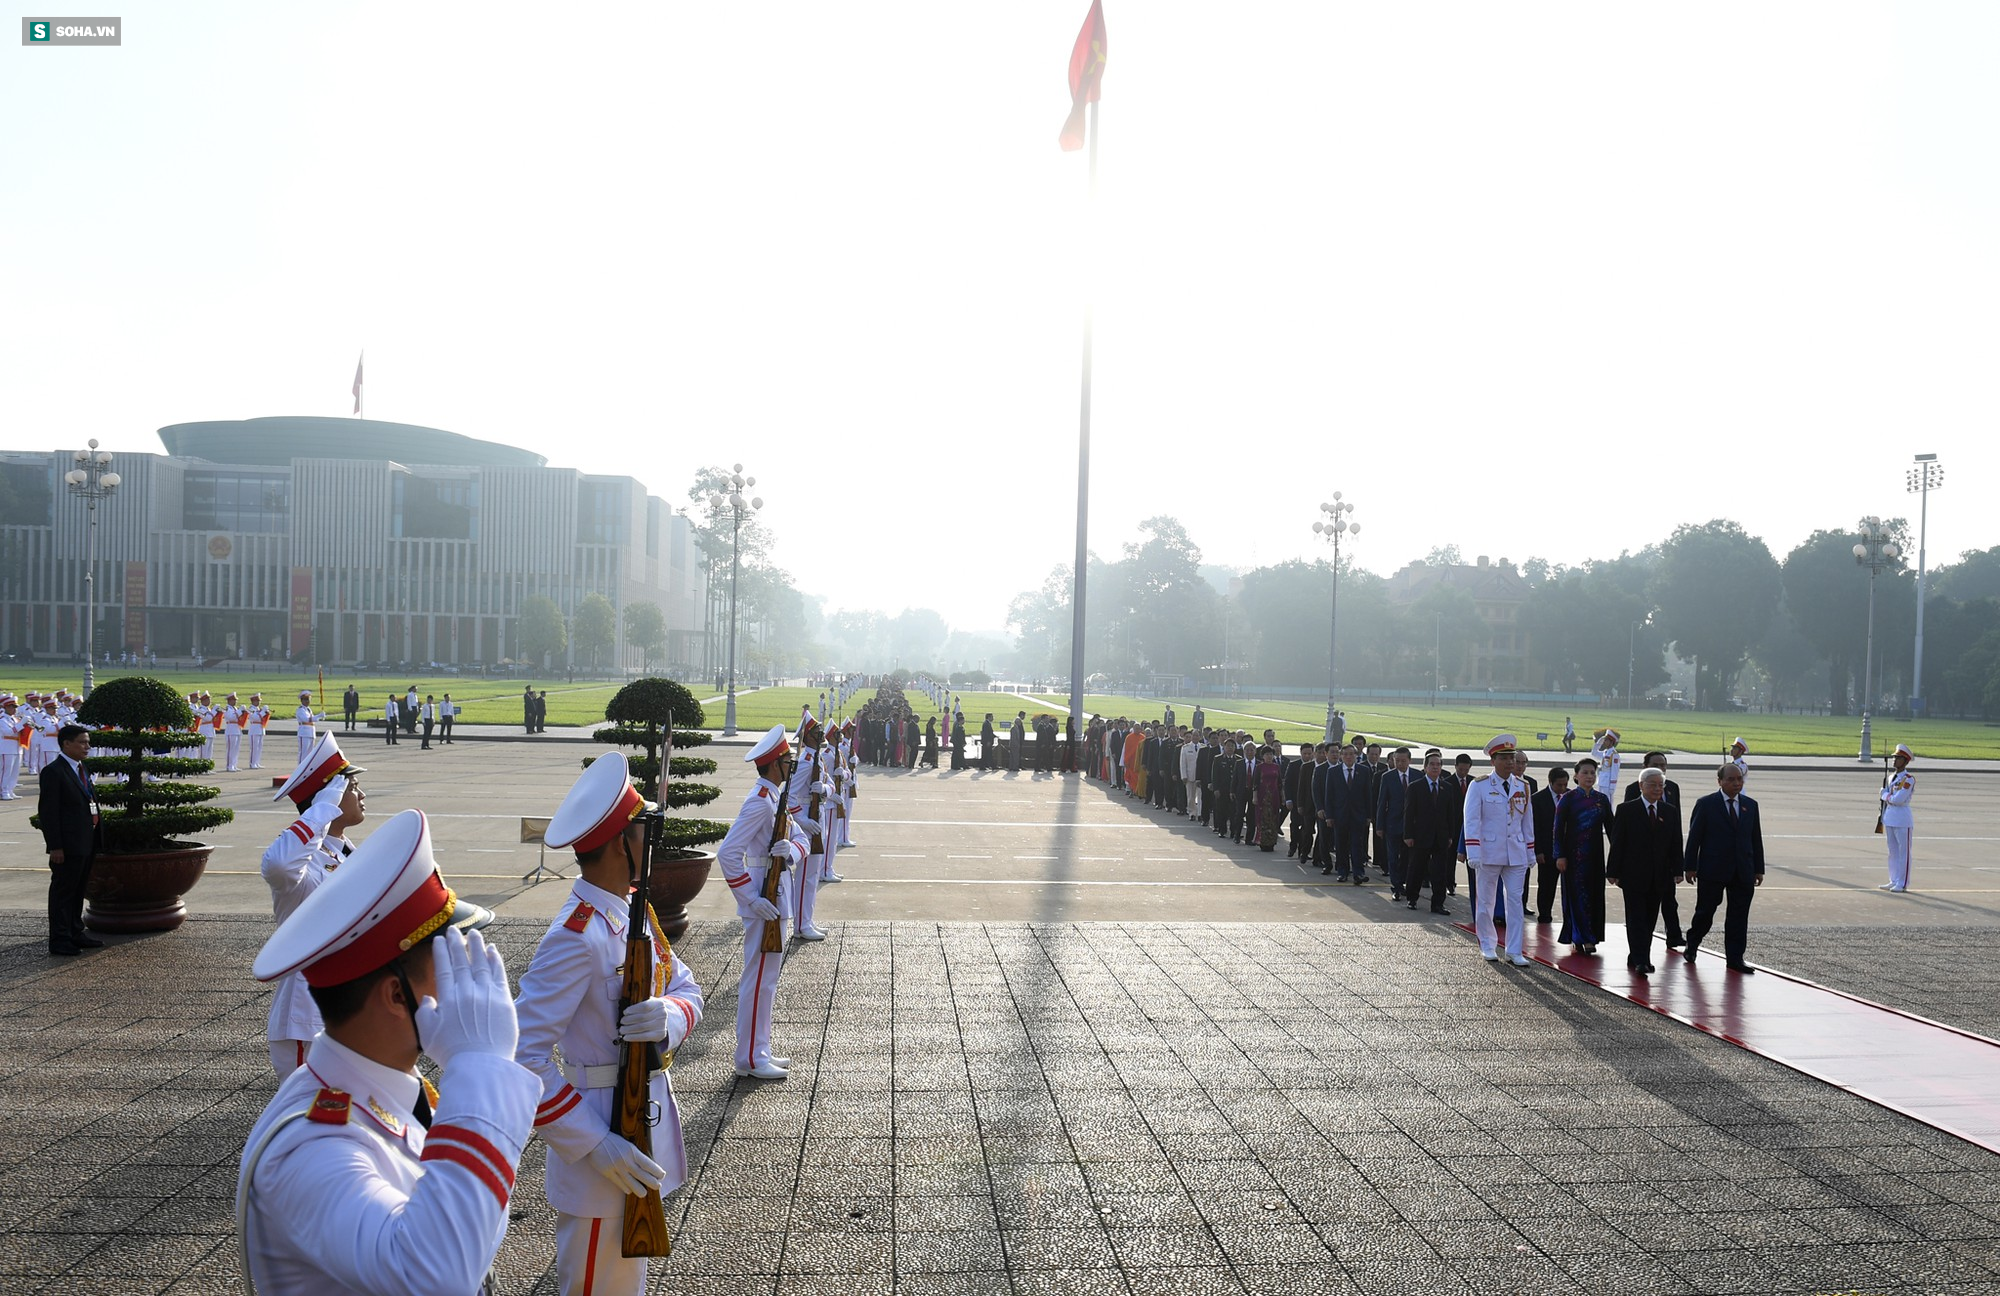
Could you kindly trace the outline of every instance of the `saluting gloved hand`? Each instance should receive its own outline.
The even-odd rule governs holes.
[[[461,1054],[483,1053],[512,1059],[518,1040],[518,1022],[504,964],[498,951],[489,946],[479,931],[463,934],[448,926],[432,942],[437,996],[424,996],[415,1018],[427,1054],[448,1070],[452,1059]]]
[[[662,996],[634,1003],[624,1010],[619,1021],[618,1034],[620,1039],[627,1042],[661,1042],[669,1051],[678,1046],[688,1031],[688,1015]]]
[[[664,1190],[667,1176],[664,1168],[614,1131],[609,1133],[586,1155],[589,1164],[629,1196],[642,1196]]]
[[[317,810],[330,808],[337,810],[350,784],[350,778],[345,775],[336,775],[314,796],[310,807]]]
[[[780,910],[776,905],[762,896],[754,893],[744,898],[744,902],[738,905],[740,917],[760,919],[764,921],[777,921],[780,917]]]

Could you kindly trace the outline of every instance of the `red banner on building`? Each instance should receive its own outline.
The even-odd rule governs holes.
[[[295,658],[310,649],[313,627],[312,571],[309,567],[293,567],[291,578],[290,651]]]
[[[123,640],[124,649],[136,654],[141,653],[147,648],[146,627],[147,592],[147,564],[139,561],[128,561],[125,565],[125,585],[124,596],[125,610]]]

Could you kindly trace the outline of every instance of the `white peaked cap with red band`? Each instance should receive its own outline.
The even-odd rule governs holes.
[[[1496,735],[1486,745],[1484,750],[1489,757],[1505,753],[1512,753],[1517,749],[1516,736],[1509,733]]]
[[[1906,744],[1899,743],[1894,747],[1894,752],[1912,760],[1914,759],[1914,754]]]
[[[403,810],[368,837],[278,928],[255,958],[253,975],[267,983],[299,970],[310,986],[336,986],[378,970],[449,926],[464,930],[483,928],[494,916],[482,907],[461,902],[445,884],[435,865],[427,820],[421,811]]]
[[[579,855],[587,854],[614,840],[646,806],[644,800],[630,781],[628,757],[621,751],[596,758],[577,778],[544,832],[545,843],[554,848],[572,847]]]
[[[786,728],[782,723],[774,726],[749,750],[744,759],[746,763],[763,765],[782,758],[790,752]]]
[[[272,796],[273,802],[288,797],[303,808],[334,778],[341,775],[365,772],[365,768],[349,765],[333,734],[321,733],[293,772]]]

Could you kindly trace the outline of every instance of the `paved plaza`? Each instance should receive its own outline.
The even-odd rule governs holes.
[[[775,1041],[795,1062],[780,1085],[735,1079],[730,1066],[739,931],[719,882],[704,891],[682,952],[707,990],[707,1016],[675,1061],[693,1178],[668,1204],[677,1244],[654,1288],[674,1293],[1405,1292],[2000,1292],[2000,1157],[1545,968],[1493,968],[1454,925],[1389,904],[1384,886],[1331,888],[1275,855],[1235,847],[1076,778],[926,773],[864,776],[846,882],[821,893],[829,940],[787,958]],[[26,802],[0,811],[0,1189],[0,1292],[240,1292],[230,1210],[242,1137],[274,1088],[261,1048],[268,995],[246,972],[271,923],[255,855],[285,821],[246,776],[219,778],[237,810],[182,929],[61,961],[46,958]],[[1938,774],[1923,785],[1915,893],[1882,895],[1868,773],[1758,770],[1772,869],[1753,911],[1751,959],[1986,1035],[2000,1036],[1999,875],[1981,809],[1991,775]],[[367,750],[371,819],[415,803],[432,812],[448,879],[503,913],[496,938],[518,975],[567,883],[523,884],[537,851],[519,840],[519,817],[552,811],[588,745],[552,742]],[[553,1217],[540,1197],[543,1145],[530,1143],[496,1275],[501,1293],[553,1292]],[[722,747],[724,796],[710,811],[726,818],[748,784],[736,754]],[[1704,776],[1675,770],[1690,795]]]

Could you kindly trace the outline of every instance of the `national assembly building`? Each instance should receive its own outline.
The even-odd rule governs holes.
[[[165,455],[109,446],[121,484],[95,511],[96,653],[318,662],[488,666],[524,657],[517,641],[522,600],[545,595],[569,618],[588,593],[602,594],[619,613],[619,645],[601,665],[637,667],[641,654],[623,643],[624,608],[645,600],[661,607],[669,634],[654,669],[697,669],[706,663],[704,570],[690,521],[635,479],[552,467],[537,453],[428,427],[350,418],[276,417],[178,424],[158,430]],[[64,487],[75,452],[0,453],[0,650],[20,657],[81,658],[88,509]]]

